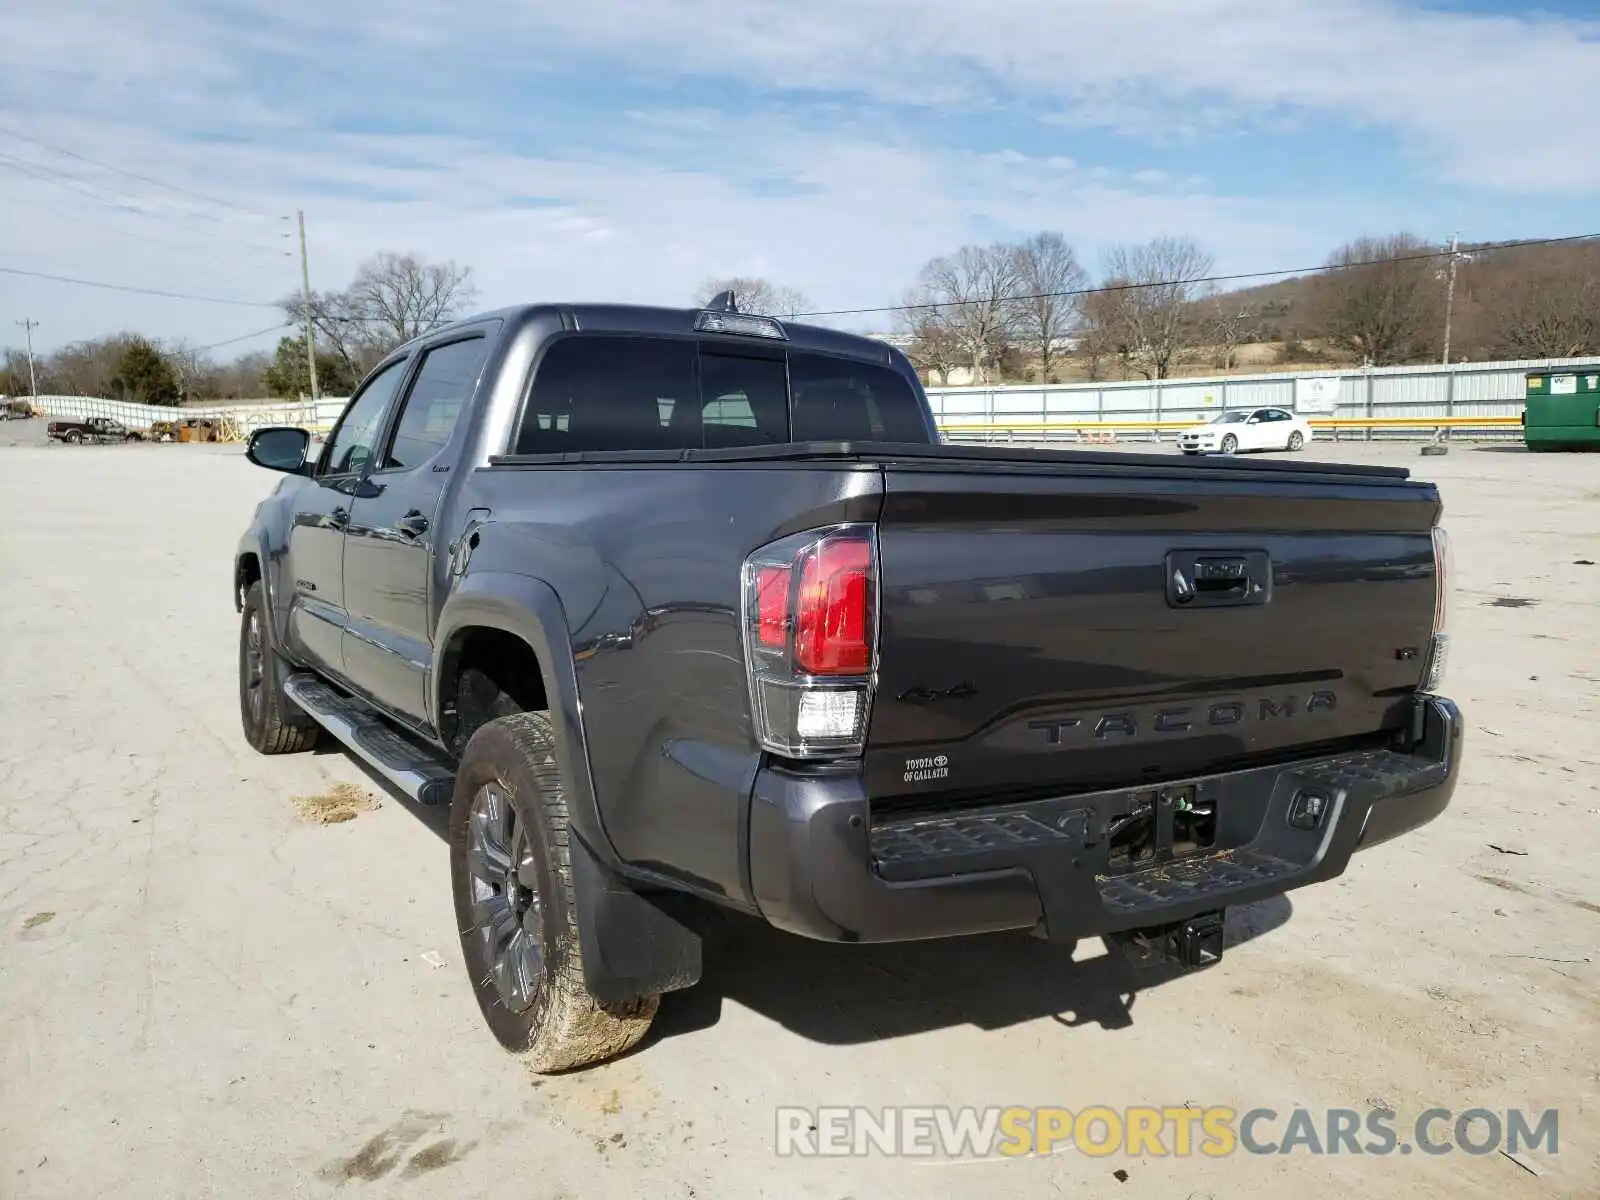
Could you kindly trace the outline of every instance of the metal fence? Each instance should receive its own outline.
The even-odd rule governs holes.
[[[1034,425],[1061,425],[1065,435],[1073,426],[1117,422],[1181,424],[1206,420],[1223,410],[1269,406],[1306,410],[1297,400],[1310,389],[1307,381],[1328,381],[1321,386],[1337,396],[1331,409],[1320,409],[1316,415],[1347,420],[1495,417],[1516,418],[1523,410],[1527,372],[1564,367],[1600,369],[1596,359],[1549,359],[1380,368],[1339,368],[1325,371],[1063,385],[929,388],[929,401],[948,440],[989,440],[1012,429]],[[1473,430],[1471,436],[1504,437],[1520,433],[1515,425],[1498,430]],[[1031,430],[1027,439],[1047,439],[1049,431]],[[1404,436],[1404,430],[1379,430],[1375,436]]]
[[[131,428],[148,428],[153,422],[181,420],[188,418],[232,418],[244,433],[269,425],[299,426],[324,431],[331,427],[347,402],[347,398],[325,398],[317,402],[307,401],[255,404],[223,404],[176,408],[81,396],[46,395],[28,399],[35,409],[53,419],[87,419],[91,417],[109,418]]]
[[[1425,366],[1332,369],[1325,371],[1060,385],[928,388],[929,401],[947,440],[992,440],[1025,425],[1060,426],[1064,437],[1076,426],[1118,422],[1182,424],[1206,420],[1223,410],[1270,406],[1306,410],[1298,401],[1315,382],[1336,400],[1331,410],[1321,409],[1318,415],[1344,420],[1517,417],[1523,410],[1527,372],[1568,367],[1600,372],[1596,359],[1546,359]],[[284,403],[218,405],[178,409],[79,396],[42,396],[33,401],[38,409],[56,418],[110,417],[134,428],[184,417],[232,417],[244,433],[265,425],[296,425],[327,433],[347,402],[347,397]],[[1521,432],[1509,425],[1500,429],[1471,430],[1469,436],[1507,437]],[[1050,429],[1027,431],[1026,440],[1050,440]],[[1404,436],[1406,430],[1380,429],[1366,436]]]

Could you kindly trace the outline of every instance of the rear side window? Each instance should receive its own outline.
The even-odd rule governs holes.
[[[584,451],[654,450],[699,447],[698,432],[692,442],[674,434],[697,403],[695,343],[657,339],[594,337],[569,337],[550,346],[538,369],[516,444],[516,453],[533,454]]]
[[[475,337],[427,349],[407,400],[389,450],[382,464],[383,469],[413,468],[427,461],[448,443],[462,408],[471,397],[488,350],[488,340],[482,337]]]
[[[721,346],[703,348],[693,341],[635,337],[575,336],[552,344],[538,368],[514,449],[520,454],[636,450],[669,450],[774,445],[791,441],[864,439],[926,443],[930,440],[917,396],[905,379],[886,367],[803,353],[766,355],[731,352]]]

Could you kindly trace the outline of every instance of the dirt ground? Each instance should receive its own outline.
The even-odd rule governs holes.
[[[1465,773],[1451,810],[1425,830],[1359,857],[1341,880],[1231,914],[1229,953],[1218,967],[1145,987],[1095,946],[1076,961],[1022,935],[890,948],[827,947],[744,926],[713,952],[701,987],[667,999],[650,1043],[626,1060],[576,1076],[536,1082],[482,1030],[458,957],[439,814],[417,812],[336,750],[273,760],[254,755],[239,734],[229,560],[254,504],[275,483],[230,447],[9,448],[0,452],[0,1197],[428,1197],[885,1198],[1115,1196],[1151,1200],[1304,1196],[1514,1198],[1600,1195],[1600,462],[1600,458],[1465,448],[1424,460],[1414,446],[1318,446],[1308,455],[1401,462],[1442,481],[1458,576],[1448,690],[1470,723]],[[1402,1133],[1423,1109],[1560,1109],[1559,1153],[1409,1155],[1053,1156],[977,1161],[775,1158],[775,1107],[840,1104],[1309,1107],[1396,1108]],[[351,803],[349,819],[319,821],[296,798],[351,795],[352,786],[380,803]]]

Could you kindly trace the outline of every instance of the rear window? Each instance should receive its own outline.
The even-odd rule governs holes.
[[[864,440],[928,443],[929,437],[920,402],[903,376],[887,367],[836,359],[821,355],[794,353],[789,356],[794,441],[833,440]]]
[[[685,340],[577,335],[553,344],[539,366],[516,441],[516,453],[531,454],[589,451],[664,450],[759,446],[811,440],[876,440],[927,443],[930,439],[915,392],[900,374],[882,366],[783,350],[742,354]]]

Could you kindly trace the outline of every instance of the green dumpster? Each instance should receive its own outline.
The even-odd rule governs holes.
[[[1600,450],[1600,364],[1529,373],[1526,377],[1526,399],[1523,419],[1525,444],[1530,451]]]

